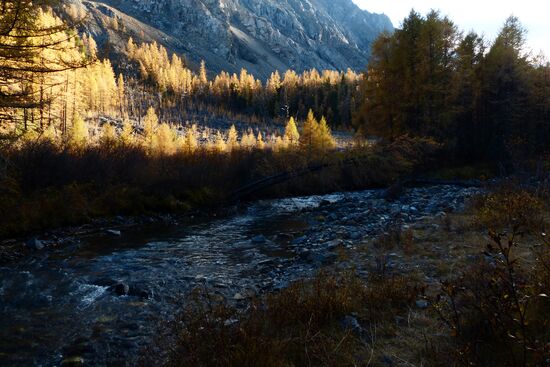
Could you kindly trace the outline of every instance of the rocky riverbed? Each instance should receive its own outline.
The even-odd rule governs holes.
[[[55,241],[38,237],[27,242],[28,251],[25,257],[7,263],[0,268],[0,365],[44,365],[75,364],[98,365],[131,365],[138,352],[152,340],[159,320],[170,318],[194,289],[206,289],[217,299],[244,306],[250,297],[286,287],[293,280],[311,276],[322,267],[333,264],[342,250],[352,253],[371,239],[397,229],[401,231],[424,226],[439,226],[447,212],[462,211],[466,200],[480,189],[449,186],[434,186],[410,189],[396,201],[386,201],[383,190],[374,190],[257,202],[221,217],[176,223],[171,217],[161,221],[139,220],[131,225],[121,218],[119,227],[82,231],[62,239],[58,233]],[[386,253],[382,266],[400,266],[394,253]],[[358,272],[367,272],[359,265]]]

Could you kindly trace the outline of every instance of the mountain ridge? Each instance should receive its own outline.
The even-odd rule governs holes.
[[[394,30],[391,22],[387,16],[362,10],[350,0],[126,0],[106,0],[100,1],[76,0],[72,2],[92,16],[84,28],[102,43],[117,51],[123,51],[123,40],[131,36],[138,42],[157,41],[171,51],[185,56],[192,65],[197,65],[202,59],[206,61],[208,68],[214,72],[223,71],[238,72],[242,67],[259,77],[267,77],[273,71],[291,69],[298,71],[315,68],[320,69],[346,69],[363,70],[368,62],[370,45],[381,32]]]

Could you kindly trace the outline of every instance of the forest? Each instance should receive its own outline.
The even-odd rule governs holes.
[[[191,305],[159,312],[173,315],[137,353],[119,365],[234,366],[388,365],[545,366],[550,359],[548,284],[550,276],[548,241],[550,144],[550,61],[527,48],[527,31],[515,15],[505,20],[497,36],[492,41],[472,31],[464,32],[449,18],[434,10],[423,16],[413,10],[394,31],[380,34],[373,44],[365,70],[275,70],[267,80],[260,80],[243,68],[240,73],[212,72],[203,60],[195,69],[182,54],[170,53],[161,43],[136,41],[115,18],[108,26],[119,32],[125,43],[117,57],[102,49],[85,29],[86,15],[72,4],[53,0],[11,0],[0,3],[0,264],[22,260],[26,267],[44,263],[36,253],[45,246],[37,237],[49,235],[57,256],[65,251],[60,238],[69,232],[67,263],[93,267],[94,250],[101,254],[86,281],[109,269],[118,255],[116,241],[136,222],[136,243],[148,239],[148,226],[167,232],[143,246],[160,257],[173,250],[178,256],[170,265],[178,270],[202,266],[207,257],[180,262],[181,247],[158,248],[166,236],[184,237],[189,234],[157,226],[156,218],[168,218],[187,230],[200,232],[192,241],[214,240],[240,250],[215,262],[216,271],[237,258],[235,268],[212,280],[203,268],[195,274],[176,273],[195,286],[187,289]],[[84,286],[94,288],[91,304],[106,294],[132,300],[126,307],[140,310],[170,297],[110,274]],[[91,339],[118,329],[130,335],[141,327],[104,327],[119,318],[96,314]],[[37,284],[26,280],[0,284],[0,301],[17,305],[56,302],[51,294],[35,302],[22,301],[6,291],[12,284]],[[83,354],[91,352],[80,344],[57,361],[64,365],[84,365]],[[271,278],[259,285],[234,288],[259,267]],[[0,343],[0,360],[19,348],[17,341]],[[124,269],[150,271],[141,258]],[[124,243],[124,256],[132,256],[140,245]],[[415,363],[396,362],[398,351]],[[8,250],[19,243],[25,250],[15,255]],[[279,227],[273,234],[262,234],[274,223]],[[222,251],[210,243],[200,251]],[[101,242],[90,250],[80,243]],[[238,277],[233,284],[223,283],[225,277]],[[88,302],[74,309],[90,311]],[[48,315],[43,307],[33,317]],[[25,333],[22,326],[7,332]],[[317,272],[303,270],[313,263]],[[121,221],[129,226],[111,227]]]

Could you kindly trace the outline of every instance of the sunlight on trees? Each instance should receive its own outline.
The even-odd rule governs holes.
[[[297,128],[295,121],[293,117],[290,117],[290,118],[285,128],[284,138],[288,143],[288,144],[293,146],[298,144],[299,143],[300,135]]]
[[[89,133],[87,124],[84,120],[80,115],[76,114],[73,118],[72,125],[70,132],[69,139],[68,143],[69,147],[75,150],[81,150],[85,148],[88,143],[89,137]]]
[[[153,152],[156,144],[156,131],[158,127],[159,123],[154,107],[149,107],[143,121],[143,130],[144,144],[146,148],[147,148],[149,152]]]

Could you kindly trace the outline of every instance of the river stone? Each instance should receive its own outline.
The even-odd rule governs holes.
[[[280,233],[276,236],[278,240],[291,240],[293,239],[293,235],[292,234],[284,233]]]
[[[129,293],[130,289],[129,285],[124,283],[119,283],[114,286],[114,290],[116,294],[122,296],[122,295],[126,295]]]
[[[327,248],[330,250],[332,250],[342,245],[343,245],[343,240],[339,239],[334,239],[327,243]]]
[[[245,296],[240,293],[236,293],[233,298],[233,299],[238,301],[243,300],[247,299],[246,298]]]
[[[26,241],[25,244],[28,248],[35,250],[41,250],[45,247],[44,243],[36,238],[33,238]]]
[[[352,240],[360,240],[362,237],[361,233],[357,231],[353,231],[349,233],[348,237]]]
[[[306,236],[302,236],[292,240],[291,244],[292,243],[294,245],[301,245],[306,243],[307,239],[307,237]]]
[[[355,317],[348,315],[344,317],[344,318],[341,322],[342,328],[345,330],[349,330],[357,334],[361,334],[363,330],[363,329],[358,321]]]
[[[262,244],[266,242],[267,240],[265,236],[263,235],[257,235],[251,239],[251,242],[255,244]]]
[[[425,309],[428,308],[428,304],[429,305],[427,300],[420,299],[416,301],[416,304],[417,308],[421,309]]]

